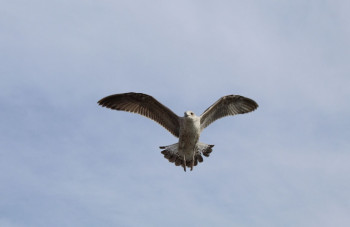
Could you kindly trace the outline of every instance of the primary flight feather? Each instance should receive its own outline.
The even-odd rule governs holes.
[[[157,122],[175,136],[179,138],[179,142],[168,146],[162,146],[159,148],[164,149],[161,153],[171,162],[175,163],[176,166],[182,166],[186,172],[186,166],[192,168],[203,161],[202,154],[208,157],[212,150],[213,145],[206,144],[199,141],[200,134],[204,128],[208,126],[216,120],[226,116],[247,113],[255,110],[259,106],[254,100],[238,95],[229,95],[222,97],[216,102],[203,112],[200,116],[196,116],[192,111],[186,111],[183,117],[180,117],[173,112],[154,98],[146,94],[129,92],[131,93],[116,94],[108,96],[98,101],[101,106],[116,110],[120,110],[140,114]]]

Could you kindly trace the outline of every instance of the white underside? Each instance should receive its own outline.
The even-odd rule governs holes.
[[[181,119],[180,131],[178,147],[178,151],[179,155],[185,156],[186,161],[187,160],[192,160],[194,154],[196,150],[196,146],[198,146],[198,143],[200,135],[200,118],[196,116],[192,116],[188,117],[185,117]]]
[[[180,125],[179,142],[171,145],[159,147],[162,149],[166,149],[161,152],[164,156],[168,160],[178,166],[179,165],[183,166],[183,167],[186,172],[186,166],[192,170],[198,163],[203,161],[202,154],[208,157],[212,149],[213,145],[209,145],[201,142],[199,142],[200,132],[200,117],[193,115],[189,115],[180,119]]]

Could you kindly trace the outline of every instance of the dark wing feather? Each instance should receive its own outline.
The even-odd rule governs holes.
[[[117,94],[106,97],[97,102],[99,105],[116,110],[120,110],[139,114],[151,119],[155,121],[161,125],[174,135],[174,136],[179,137],[179,117],[168,108],[159,102],[151,96],[145,94],[139,93],[126,93],[122,94]]]
[[[229,95],[221,98],[207,109],[204,111],[200,117],[201,129],[202,130],[216,120],[226,116],[247,113],[255,110],[258,106],[258,104],[253,100],[242,96],[236,95]]]

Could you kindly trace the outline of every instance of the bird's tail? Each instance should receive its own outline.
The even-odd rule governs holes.
[[[215,145],[210,145],[200,142],[198,142],[197,147],[196,145],[194,156],[186,159],[186,156],[178,151],[178,143],[166,146],[160,146],[160,149],[164,149],[164,150],[160,152],[163,154],[165,158],[169,160],[169,162],[173,163],[177,166],[181,166],[185,169],[183,170],[186,171],[186,166],[191,168],[192,171],[194,165],[195,167],[199,162],[203,162],[203,158],[202,155],[209,157],[209,156],[212,151],[212,147]]]

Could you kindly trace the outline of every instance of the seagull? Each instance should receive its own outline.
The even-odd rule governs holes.
[[[98,101],[99,105],[115,110],[125,111],[142,115],[160,124],[172,134],[179,139],[178,143],[166,146],[160,146],[161,152],[168,161],[178,166],[182,166],[185,172],[187,166],[192,171],[194,166],[204,161],[202,155],[208,157],[212,150],[213,145],[206,144],[199,141],[200,134],[204,129],[216,120],[226,116],[248,113],[257,109],[258,105],[254,100],[238,95],[231,95],[223,96],[207,109],[198,117],[193,111],[185,111],[183,118],[177,115],[150,95],[139,93],[130,92],[128,93],[116,94],[105,97]]]

